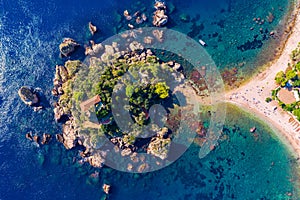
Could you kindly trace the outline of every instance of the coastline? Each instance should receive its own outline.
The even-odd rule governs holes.
[[[285,143],[289,143],[288,148],[292,148],[297,157],[300,157],[300,123],[290,114],[280,108],[277,102],[273,101],[269,103],[264,102],[266,98],[271,96],[271,90],[276,89],[275,77],[276,73],[287,68],[287,65],[290,60],[290,54],[297,46],[300,41],[300,15],[299,2],[296,2],[295,12],[292,12],[296,19],[292,21],[293,26],[291,31],[283,44],[283,48],[281,48],[281,53],[272,61],[267,64],[265,69],[264,69],[252,79],[250,79],[243,84],[238,88],[226,92],[226,102],[234,104],[243,109],[255,114],[264,121],[268,122],[273,128],[277,129],[278,137]],[[291,24],[288,24],[287,30],[289,29]],[[279,108],[274,110],[275,105]],[[285,33],[289,33],[286,30]]]
[[[278,34],[277,35],[276,41],[272,42],[266,47],[262,48],[260,55],[256,58],[260,61],[255,65],[260,66],[248,75],[244,75],[243,79],[239,81],[239,85],[237,88],[233,87],[227,87],[225,88],[226,92],[229,92],[238,88],[242,87],[251,81],[253,77],[257,76],[257,75],[262,73],[272,66],[279,58],[283,52],[285,48],[286,44],[288,40],[292,34],[292,32],[297,20],[297,14],[299,14],[300,8],[300,0],[296,0],[292,2],[291,3],[289,10],[283,20],[284,22],[283,24],[279,25],[281,27],[279,27],[274,31]],[[270,48],[274,48],[276,50],[272,50],[271,56],[263,56],[262,54],[270,49]]]

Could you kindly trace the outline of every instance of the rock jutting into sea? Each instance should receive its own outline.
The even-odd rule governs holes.
[[[59,45],[59,49],[62,56],[68,57],[71,53],[73,53],[78,46],[80,46],[76,41],[70,38],[65,38],[61,44]]]
[[[96,26],[91,23],[93,22],[89,22],[88,26],[89,24],[89,29],[92,35],[94,35],[97,31],[97,27]]]
[[[35,106],[39,103],[39,99],[38,94],[36,90],[30,87],[26,86],[22,86],[18,91],[18,93],[21,99],[26,105],[31,106]]]

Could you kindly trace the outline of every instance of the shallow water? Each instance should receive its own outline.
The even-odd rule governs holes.
[[[63,59],[59,59],[58,45],[63,37],[71,37],[85,45],[91,37],[87,30],[87,23],[92,20],[100,29],[100,33],[95,36],[95,41],[100,41],[115,33],[113,28],[116,24],[115,11],[122,13],[124,9],[135,11],[133,0],[121,4],[117,1],[108,1],[85,3],[81,1],[57,1],[51,0],[46,2],[34,1],[12,1],[0,0],[0,31],[1,36],[0,51],[0,108],[1,112],[0,121],[0,199],[99,199],[103,194],[101,187],[104,182],[112,185],[112,194],[109,199],[257,199],[261,198],[274,199],[286,198],[286,192],[293,192],[295,186],[289,180],[297,178],[293,173],[294,166],[292,157],[283,146],[264,125],[249,119],[248,114],[241,113],[235,108],[230,108],[224,133],[229,135],[229,139],[222,141],[220,146],[207,157],[202,160],[198,159],[198,147],[194,145],[176,162],[164,169],[152,173],[137,175],[118,172],[107,168],[100,170],[100,179],[98,183],[92,184],[87,183],[88,176],[96,170],[88,166],[81,166],[73,163],[73,157],[77,157],[77,150],[67,151],[53,140],[51,146],[37,147],[25,139],[25,133],[29,131],[41,134],[45,132],[53,135],[60,132],[60,126],[54,122],[52,110],[50,104],[42,113],[35,113],[29,108],[23,105],[17,95],[18,88],[23,85],[28,85],[41,88],[47,100],[51,103],[55,100],[50,94],[55,65],[63,63]],[[241,52],[235,48],[253,37],[254,33],[249,31],[249,26],[253,24],[252,17],[265,16],[268,10],[275,8],[275,21],[271,24],[263,25],[272,30],[279,22],[281,17],[287,9],[287,1],[253,1],[251,5],[246,1],[219,1],[218,6],[213,5],[207,1],[184,2],[174,0],[175,10],[170,19],[177,22],[181,13],[189,13],[193,18],[199,11],[200,17],[196,24],[203,23],[205,28],[193,38],[197,39],[201,36],[208,44],[207,50],[221,68],[242,61],[253,62],[260,49]],[[185,33],[190,32],[190,23],[170,23],[170,27]],[[221,31],[220,26],[211,23],[227,18],[231,16],[230,20],[224,22],[224,27],[232,26],[235,31],[230,31],[228,27]],[[249,128],[254,125],[258,127],[259,136],[256,140],[249,132]],[[217,38],[207,36],[217,31],[222,37],[223,42],[216,42]],[[244,65],[245,71],[253,69],[253,65]],[[151,5],[153,1],[148,1],[145,5]],[[147,12],[152,12],[152,8],[147,8]],[[280,5],[284,11],[277,10]],[[142,3],[136,7],[143,7]],[[234,44],[229,43],[235,40]]]

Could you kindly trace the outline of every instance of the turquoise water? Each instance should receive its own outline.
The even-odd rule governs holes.
[[[0,118],[0,200],[22,199],[99,199],[104,196],[101,187],[104,182],[112,185],[112,193],[108,199],[271,199],[288,199],[286,192],[295,193],[295,161],[274,135],[261,123],[250,118],[249,114],[242,113],[234,108],[230,108],[224,132],[225,135],[217,148],[201,161],[198,157],[199,148],[195,144],[178,160],[168,167],[156,172],[138,175],[123,173],[107,168],[99,170],[99,181],[88,178],[96,169],[78,164],[78,149],[70,151],[65,150],[62,145],[53,140],[49,146],[37,147],[25,138],[25,133],[29,131],[39,134],[46,133],[55,134],[61,132],[61,126],[54,122],[51,104],[56,100],[50,94],[56,64],[62,64],[64,60],[59,58],[58,45],[63,37],[71,37],[85,45],[91,37],[87,30],[87,22],[92,21],[101,31],[92,38],[98,42],[114,34],[117,23],[116,12],[122,13],[126,8],[132,12],[146,6],[146,12],[152,12],[152,0],[144,3],[131,0],[121,4],[117,0],[100,2],[62,1],[50,0],[46,2],[21,0],[15,1],[0,0],[0,30],[1,36],[0,53],[0,109],[2,114]],[[167,1],[176,7],[171,15],[169,27],[189,34],[193,22],[180,22],[179,16],[183,13],[190,14],[191,20],[200,14],[200,18],[196,22],[197,28],[203,22],[204,29],[197,34],[191,35],[196,39],[201,38],[207,42],[207,49],[221,69],[241,62],[252,63],[263,47],[272,39],[264,40],[262,47],[241,52],[237,47],[253,39],[254,35],[259,33],[258,25],[253,31],[249,30],[253,17],[264,16],[274,7],[275,20],[270,24],[266,23],[262,26],[272,31],[287,10],[288,1],[235,1],[223,0],[213,4],[207,0],[183,2],[184,1]],[[45,103],[46,109],[40,113],[35,113],[29,108],[24,106],[17,95],[17,90],[22,84],[41,88],[48,103]],[[258,138],[249,133],[249,128],[255,125],[258,129]],[[242,67],[245,71],[254,69],[254,65],[246,64]],[[122,21],[123,25],[119,27],[119,31],[128,25]],[[215,26],[214,22],[223,22]],[[296,193],[291,199],[297,199]],[[222,41],[217,40],[221,36]]]

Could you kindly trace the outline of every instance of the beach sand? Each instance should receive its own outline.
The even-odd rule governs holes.
[[[277,102],[273,101],[269,103],[266,103],[265,100],[267,97],[271,97],[271,91],[275,89],[277,86],[274,79],[277,72],[281,71],[285,71],[290,61],[290,55],[292,50],[296,49],[297,45],[300,41],[300,16],[299,9],[296,10],[297,15],[296,19],[295,24],[289,37],[285,44],[284,48],[281,54],[278,59],[274,60],[270,67],[256,76],[250,81],[237,89],[232,90],[226,93],[226,101],[234,104],[238,106],[243,109],[247,110],[251,113],[258,115],[261,119],[269,124],[272,129],[279,130],[274,132],[280,133],[279,137],[285,142],[289,143],[289,147],[293,149],[297,157],[300,157],[300,123],[290,114],[279,107]],[[277,109],[273,108],[277,105]]]

